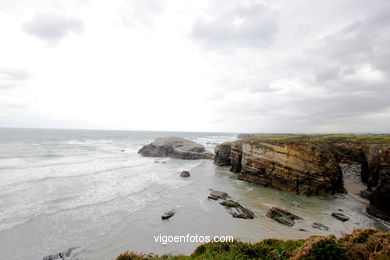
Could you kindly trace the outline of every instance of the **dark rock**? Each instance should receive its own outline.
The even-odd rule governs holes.
[[[326,231],[330,229],[326,226],[320,223],[314,222],[312,225],[312,227],[317,229]]]
[[[236,201],[232,200],[225,200],[219,203],[224,206],[229,208],[229,212],[233,217],[238,218],[249,219],[253,219],[255,216],[253,212],[249,209],[246,208]]]
[[[182,171],[180,174],[181,177],[190,177],[190,173],[187,171]]]
[[[213,159],[214,155],[208,152],[206,152],[204,146],[201,145],[194,142],[193,141],[178,137],[169,137],[165,138],[158,138],[150,144],[144,146],[137,152],[146,157],[168,157],[180,159],[191,159],[189,160],[198,159]]]
[[[225,200],[219,203],[222,205],[228,207],[237,207],[241,205],[239,203],[232,200]]]
[[[171,218],[175,213],[175,210],[171,210],[166,212],[162,215],[161,219],[162,218],[163,220]]]
[[[389,212],[387,213],[380,209],[379,209],[373,205],[370,205],[370,206],[366,208],[367,213],[368,213],[373,216],[390,222],[390,214]]]
[[[370,200],[370,199],[372,195],[372,191],[364,190],[363,190],[359,192],[360,197],[361,197],[365,199]]]
[[[387,158],[388,162],[388,167],[383,169],[380,173],[378,182],[378,186],[373,190],[369,200],[371,205],[367,208],[367,212],[377,217],[381,218],[385,220],[390,220],[390,150],[388,153],[389,158]]]
[[[231,165],[230,156],[231,151],[231,147],[230,143],[225,143],[215,146],[214,151],[215,152],[214,163],[218,166],[229,166]]]
[[[299,229],[299,231],[307,232],[307,230],[303,229]]]
[[[221,199],[225,200],[229,197],[227,193],[219,191],[211,190],[211,192],[209,196],[207,197],[210,199],[216,200]]]
[[[271,207],[273,208],[269,209],[266,215],[267,216],[280,223],[288,226],[292,226],[295,225],[295,221],[293,220],[301,220],[302,218],[292,213],[282,209],[275,207]]]
[[[63,259],[71,256],[72,252],[73,251],[79,247],[73,247],[71,248],[70,248],[62,252],[56,253],[58,254],[45,256],[44,255],[43,260],[52,260]]]
[[[348,217],[341,213],[333,212],[331,215],[336,218],[344,222],[349,220],[349,217]]]
[[[237,218],[250,219],[254,219],[255,216],[253,212],[249,209],[243,207],[243,206],[240,205],[236,207],[231,207],[228,209],[230,214],[234,217]]]

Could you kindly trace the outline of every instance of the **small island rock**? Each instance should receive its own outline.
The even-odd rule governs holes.
[[[186,159],[190,160],[199,159],[213,159],[214,155],[206,151],[203,145],[194,142],[190,140],[178,137],[168,137],[164,138],[158,138],[150,144],[144,146],[137,152],[146,157],[169,157],[179,159]]]

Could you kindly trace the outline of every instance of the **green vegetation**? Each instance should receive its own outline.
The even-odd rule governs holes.
[[[189,256],[180,255],[178,256],[170,256],[166,255],[162,256],[139,254],[132,252],[126,252],[117,257],[116,260],[143,260],[150,259],[157,260],[161,259],[176,260],[197,260],[208,259],[231,260],[257,259],[270,260],[278,259],[305,260],[333,260],[366,259],[375,260],[390,259],[390,232],[383,232],[373,229],[363,229],[354,231],[351,235],[347,235],[337,240],[334,236],[314,236],[304,240],[287,240],[267,239],[257,243],[246,243],[238,241],[231,242],[209,243],[201,245]]]
[[[308,134],[304,135],[290,134],[249,134],[244,136],[244,137],[249,139],[244,139],[243,142],[255,142],[262,141],[269,142],[277,144],[284,143],[345,143],[368,144],[379,144],[390,145],[390,135],[363,135],[323,134]]]

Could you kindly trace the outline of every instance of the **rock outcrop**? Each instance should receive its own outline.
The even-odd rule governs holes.
[[[271,218],[279,223],[289,226],[294,226],[295,224],[295,220],[302,220],[302,218],[292,213],[282,209],[275,207],[271,207],[266,214],[266,216]]]
[[[219,191],[211,190],[211,192],[209,196],[208,195],[208,199],[217,200],[221,199],[224,201],[220,202],[220,204],[228,209],[228,213],[232,215],[235,218],[249,219],[253,219],[256,217],[255,216],[254,212],[247,208],[246,208],[237,201],[231,200],[233,199],[227,199],[231,197],[227,194],[227,193]]]
[[[263,185],[279,189],[292,191],[298,194],[315,195],[332,194],[338,192],[343,192],[342,177],[335,155],[329,152],[326,145],[319,145],[307,143],[301,144],[290,143],[276,144],[255,139],[247,139],[223,144],[216,147],[215,163],[220,166],[227,166],[230,161],[231,171],[239,174],[238,179]],[[226,151],[229,151],[228,146],[230,146],[230,154]]]
[[[180,177],[190,177],[190,173],[187,171],[183,171],[180,173]]]
[[[57,253],[57,254],[45,256],[44,255],[43,260],[54,260],[67,259],[71,256],[73,251],[79,247],[73,247],[61,252]]]
[[[190,140],[178,137],[169,137],[165,138],[158,138],[150,144],[144,146],[137,152],[146,157],[168,157],[180,159],[186,159],[190,160],[199,159],[213,159],[214,155],[206,151],[205,152],[205,147]]]
[[[337,219],[344,222],[349,220],[349,217],[345,216],[344,214],[336,212],[334,212],[330,215]]]
[[[165,220],[171,218],[173,215],[174,217],[175,211],[173,208],[172,210],[165,212],[164,213],[161,218],[163,219],[161,220]]]
[[[366,183],[370,192],[369,200],[371,205],[367,210],[370,214],[383,218],[390,217],[390,167],[390,139],[373,136],[353,136],[355,137],[334,135],[326,136],[283,136],[278,138],[273,135],[269,137],[248,138],[248,136],[242,136],[243,140],[239,140],[218,145],[215,149],[215,164],[219,166],[230,166],[230,170],[238,174],[238,179],[278,189],[292,191],[298,194],[313,195],[326,195],[345,192],[343,185],[342,173],[339,164],[360,164],[361,168],[361,181]]]

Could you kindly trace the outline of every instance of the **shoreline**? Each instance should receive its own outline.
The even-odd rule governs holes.
[[[378,228],[383,230],[387,228],[381,220],[368,216],[365,212],[356,210],[365,206],[368,202],[354,195],[347,194],[339,198],[329,199],[310,197],[295,194],[237,180],[237,175],[228,171],[227,167],[217,167],[210,161],[203,161],[191,170],[191,177],[183,179],[178,176],[171,176],[181,182],[188,182],[187,186],[180,187],[171,193],[165,194],[146,208],[140,210],[134,213],[125,221],[119,224],[95,244],[90,246],[81,252],[80,256],[86,259],[110,259],[126,251],[132,251],[157,254],[161,255],[168,254],[176,255],[180,254],[189,255],[198,246],[203,243],[170,243],[163,245],[155,242],[153,236],[164,235],[231,235],[236,239],[245,242],[256,242],[271,237],[277,239],[305,239],[313,235],[325,235],[334,234],[338,237],[359,228],[370,227]],[[251,220],[233,218],[218,202],[207,200],[210,188],[226,192],[255,212],[256,218]],[[284,226],[265,216],[266,211],[273,206],[284,208],[304,218],[302,221],[298,221],[294,227]],[[333,218],[330,214],[342,207],[344,213],[352,218],[345,223]],[[178,211],[169,221],[161,221],[161,213],[174,207]],[[329,227],[329,231],[322,231],[311,227],[313,222],[319,222]],[[302,208],[292,206],[292,202],[298,203]],[[303,228],[307,231],[299,231]]]

